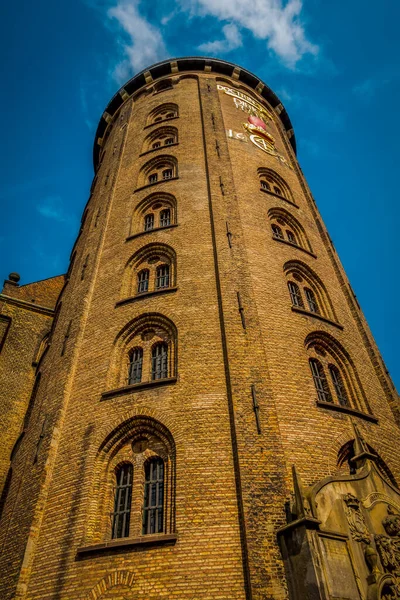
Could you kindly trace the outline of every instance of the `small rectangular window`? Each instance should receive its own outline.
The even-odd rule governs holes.
[[[153,183],[157,182],[158,178],[158,174],[156,173],[152,174],[148,177],[149,183]]]
[[[145,216],[144,226],[144,230],[147,231],[152,230],[154,227],[154,214],[149,214]]]
[[[164,227],[169,226],[171,221],[170,216],[170,209],[165,209],[160,212],[160,227]]]
[[[112,532],[112,539],[128,537],[129,535],[130,516],[131,510],[132,486],[132,481],[133,467],[129,464],[125,464],[120,467],[116,473],[116,484],[114,506]]]
[[[162,174],[164,180],[171,179],[173,176],[173,170],[171,169],[167,169],[163,171]]]

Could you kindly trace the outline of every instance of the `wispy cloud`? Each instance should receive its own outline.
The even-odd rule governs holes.
[[[75,223],[75,218],[66,211],[61,196],[47,196],[38,202],[35,207],[39,214],[48,219],[61,223]]]
[[[216,55],[230,51],[242,46],[242,37],[238,28],[234,23],[231,23],[226,25],[222,28],[222,32],[224,36],[224,39],[211,42],[204,43],[199,46],[199,50],[203,52],[212,54]]]
[[[304,25],[300,18],[302,10],[302,0],[289,0],[286,4],[281,0],[255,0],[251,2],[242,0],[181,0],[182,6],[190,11],[192,15],[213,16],[222,21],[228,21],[240,28],[248,30],[256,39],[265,40],[269,49],[278,56],[287,67],[294,69],[299,61],[307,54],[317,56],[319,47],[307,39]]]
[[[119,42],[122,47],[125,58],[117,64],[114,73],[115,79],[119,82],[125,82],[132,74],[157,61],[167,57],[168,54],[160,30],[152,24],[140,13],[139,8],[140,0],[120,0],[116,5],[107,11],[108,18],[116,19],[121,27],[130,39],[130,43],[126,43],[125,39],[120,38]]]

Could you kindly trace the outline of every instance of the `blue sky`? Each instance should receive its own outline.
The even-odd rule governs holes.
[[[1,49],[3,59],[1,108],[2,124],[1,164],[4,168],[0,188],[2,212],[0,235],[0,277],[6,278],[10,271],[19,271],[22,284],[65,272],[93,174],[91,159],[95,129],[106,104],[125,79],[149,64],[170,57],[190,55],[213,55],[237,63],[258,75],[279,95],[289,113],[296,132],[299,160],[353,287],[395,382],[400,385],[400,367],[396,360],[397,339],[400,335],[398,257],[398,187],[400,78],[398,28],[400,5],[390,0],[347,0],[327,2],[320,0],[133,0],[45,0],[34,2],[3,3]]]

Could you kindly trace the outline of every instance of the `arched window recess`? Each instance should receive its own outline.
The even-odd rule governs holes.
[[[305,341],[310,369],[317,397],[317,405],[325,408],[329,408],[361,416],[376,423],[376,418],[372,415],[370,406],[354,364],[348,353],[336,339],[326,332],[318,331],[308,335]]]
[[[178,178],[178,162],[176,158],[170,155],[161,155],[147,162],[142,168],[139,174],[137,191],[147,186],[161,183]]]
[[[298,208],[298,206],[295,202],[291,191],[285,180],[277,173],[271,169],[267,168],[259,168],[258,173],[260,184],[260,190],[287,202]]]
[[[158,150],[178,144],[178,131],[176,127],[168,126],[163,126],[165,127],[160,127],[153,131],[145,138],[142,151],[142,155],[153,151]]]
[[[145,197],[136,207],[133,216],[131,226],[131,233],[128,238],[129,239],[151,232],[158,231],[171,227],[177,226],[177,202],[175,196],[169,193],[163,192],[156,192]]]
[[[301,250],[316,258],[307,235],[303,227],[297,219],[289,212],[285,209],[276,207],[270,209],[268,213],[273,239],[292,246]]]
[[[164,122],[166,122],[179,117],[178,105],[174,103],[165,103],[153,109],[150,113],[147,120],[147,127]]]

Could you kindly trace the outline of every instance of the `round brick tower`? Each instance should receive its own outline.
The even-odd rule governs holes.
[[[157,64],[135,76],[113,97],[100,121],[94,147],[95,176],[64,286],[57,303],[51,335],[36,367],[36,381],[19,437],[14,446],[4,491],[0,541],[3,553],[1,598],[69,600],[102,599],[259,600],[293,598],[364,597],[373,584],[384,595],[389,575],[382,581],[364,557],[380,551],[374,540],[377,501],[370,494],[392,499],[382,506],[400,507],[396,482],[400,481],[398,398],[297,161],[295,139],[289,117],[276,95],[252,73],[224,61],[202,58],[183,58]],[[368,505],[363,540],[352,537],[351,516]],[[355,498],[331,517],[343,494]],[[328,568],[345,573],[339,585]]]

